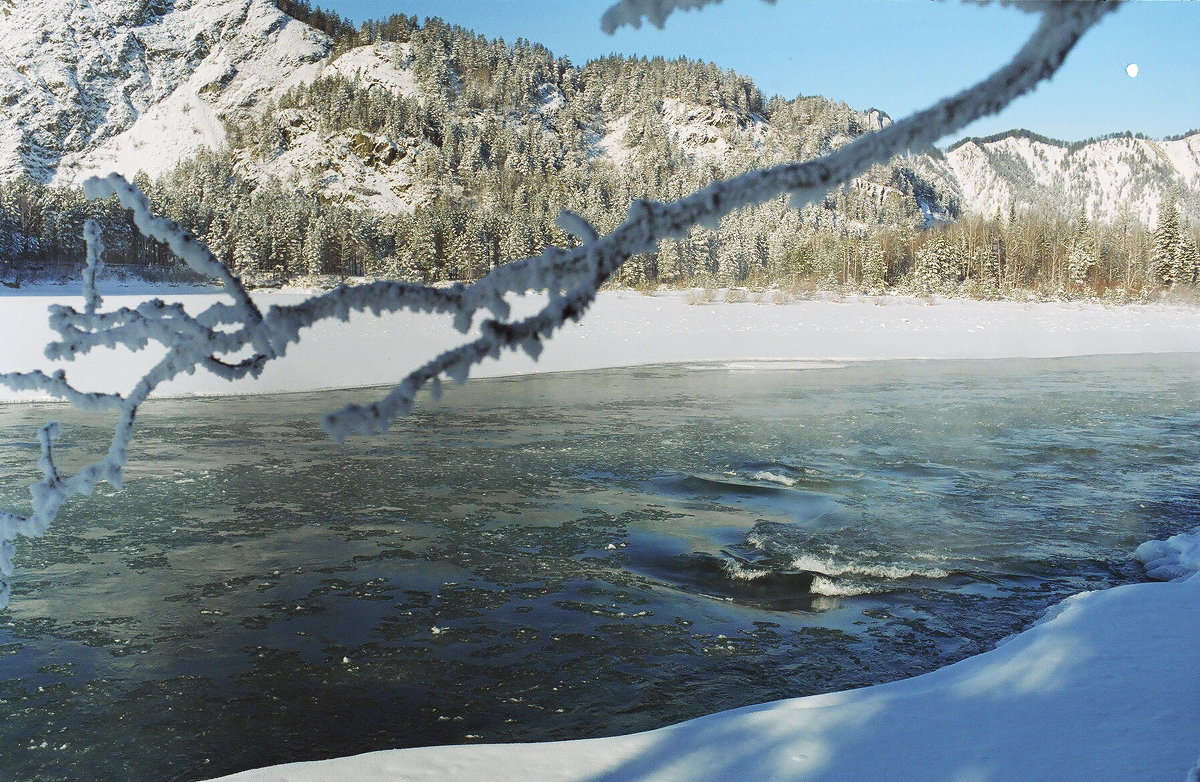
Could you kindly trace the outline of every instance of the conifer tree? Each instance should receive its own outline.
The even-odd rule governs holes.
[[[1182,275],[1180,267],[1180,241],[1181,237],[1179,217],[1174,197],[1167,197],[1161,204],[1156,227],[1153,236],[1153,245],[1150,261],[1153,278],[1155,282],[1172,287],[1179,281]]]
[[[1177,247],[1175,267],[1177,271],[1177,282],[1193,285],[1200,281],[1200,250],[1194,237],[1185,232],[1182,236]]]
[[[871,294],[878,294],[883,293],[886,286],[885,275],[886,271],[884,253],[878,237],[871,237],[862,246],[860,255],[861,277],[861,286],[864,291]]]
[[[962,263],[961,253],[940,234],[920,248],[916,255],[912,275],[912,282],[918,290],[926,293],[947,292],[961,279],[960,270]]]
[[[1076,223],[1076,228],[1072,237],[1070,253],[1067,260],[1069,280],[1076,286],[1081,286],[1086,283],[1090,272],[1096,267],[1094,244],[1090,230],[1090,224],[1087,218],[1085,209],[1081,208]]]
[[[317,215],[309,218],[305,232],[305,239],[300,260],[304,273],[314,276],[323,274],[326,266],[326,258],[335,255],[330,226],[322,216]]]

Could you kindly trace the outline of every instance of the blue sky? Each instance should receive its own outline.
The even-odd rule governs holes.
[[[775,6],[753,0],[729,0],[698,12],[675,13],[664,29],[624,29],[609,37],[599,30],[598,21],[609,0],[316,0],[313,2],[358,22],[395,13],[436,17],[510,42],[520,37],[541,43],[578,64],[605,54],[684,56],[711,61],[752,77],[767,95],[824,95],[862,109],[876,106],[897,119],[977,80],[1006,61],[1036,26],[1036,17],[1004,6],[922,0],[780,0]],[[960,135],[988,135],[1014,127],[1070,141],[1129,129],[1162,138],[1200,127],[1200,3],[1193,0],[1131,0],[1083,39],[1053,81],[1011,105],[1002,114],[976,122]],[[1127,76],[1126,65],[1139,64],[1137,79]]]

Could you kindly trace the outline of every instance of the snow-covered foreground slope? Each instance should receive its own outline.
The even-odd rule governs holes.
[[[1200,756],[1200,540],[1200,530],[1137,549],[1150,572],[1176,582],[1140,584],[1075,596],[1054,609],[1048,619],[990,652],[915,679],[739,709],[642,734],[558,743],[419,748],[251,771],[223,778],[240,782],[352,780],[732,780],[1134,780],[1184,782]],[[539,365],[512,355],[482,368],[491,375],[675,361],[1013,357],[1136,352],[1200,351],[1200,310],[1182,307],[996,303],[953,301],[932,304],[898,299],[687,305],[682,297],[606,292],[586,318],[549,343]],[[461,336],[431,317],[399,316],[381,320],[368,317],[320,328],[258,384],[231,385],[205,377],[187,378],[170,389],[174,393],[256,392],[387,383]],[[59,293],[53,296],[0,296],[0,332],[9,335],[0,346],[0,371],[45,366],[39,351],[50,333],[43,323],[46,303],[72,299]],[[115,390],[132,384],[131,371],[151,357],[111,359],[68,370],[84,387]],[[260,294],[263,305],[295,301],[297,294]],[[164,297],[207,306],[211,295],[183,294]],[[113,296],[107,306],[134,302]]]
[[[750,303],[688,305],[681,294],[647,296],[634,292],[605,292],[579,325],[571,324],[550,342],[536,364],[523,354],[508,354],[482,365],[475,377],[688,361],[844,359],[1045,357],[1116,353],[1200,351],[1200,309],[1157,305],[1113,307],[1087,303],[1024,303],[951,300],[932,305],[917,300],[896,298],[858,298],[841,301],[800,301],[779,305]],[[463,338],[444,318],[403,313],[382,318],[355,316],[349,324],[324,322],[292,349],[286,359],[269,366],[262,379],[231,384],[208,374],[184,377],[162,388],[171,395],[275,392],[389,384]],[[75,363],[50,364],[41,356],[44,345],[54,337],[46,325],[45,308],[52,302],[82,302],[69,288],[50,295],[0,295],[0,333],[23,335],[0,343],[0,371],[64,368],[79,388],[107,392],[127,390],[136,378],[130,374],[135,367],[148,368],[157,353],[127,354],[114,364],[111,350]],[[217,300],[215,296],[188,294],[164,297],[185,302],[195,312]],[[257,295],[261,305],[295,303],[302,294],[266,293]],[[131,306],[145,297],[108,297],[104,307]],[[0,401],[33,398],[0,388]]]
[[[740,780],[1011,780],[1184,782],[1200,753],[1200,576],[1183,582],[1142,584],[1077,595],[1052,609],[1052,617],[985,654],[912,679],[855,690],[782,701],[725,712],[646,733],[609,738],[538,744],[439,747],[373,753],[339,760],[293,764],[223,777],[228,782],[299,782],[352,778],[355,782],[477,780],[527,782],[534,780],[677,780],[681,782]]]

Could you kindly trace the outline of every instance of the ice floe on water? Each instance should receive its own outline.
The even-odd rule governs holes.
[[[1178,534],[1164,540],[1149,541],[1140,545],[1134,552],[1135,558],[1144,563],[1148,577],[1165,582],[1194,577],[1200,570],[1200,527],[1191,532]]]

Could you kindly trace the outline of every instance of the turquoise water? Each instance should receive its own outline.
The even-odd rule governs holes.
[[[1143,579],[1132,548],[1197,525],[1200,355],[1049,360],[835,364],[698,364],[476,381],[423,405],[385,437],[332,445],[316,426],[322,412],[369,392],[160,401],[144,408],[124,491],[74,500],[44,540],[20,542],[13,605],[0,619],[0,778],[19,780],[191,780],[272,763],[426,744],[575,738],[642,730],[725,708],[913,676],[989,648],[1067,594]],[[21,507],[36,470],[35,428],[50,417],[65,422],[60,460],[81,465],[105,447],[105,424],[53,405],[0,405],[0,507]]]

